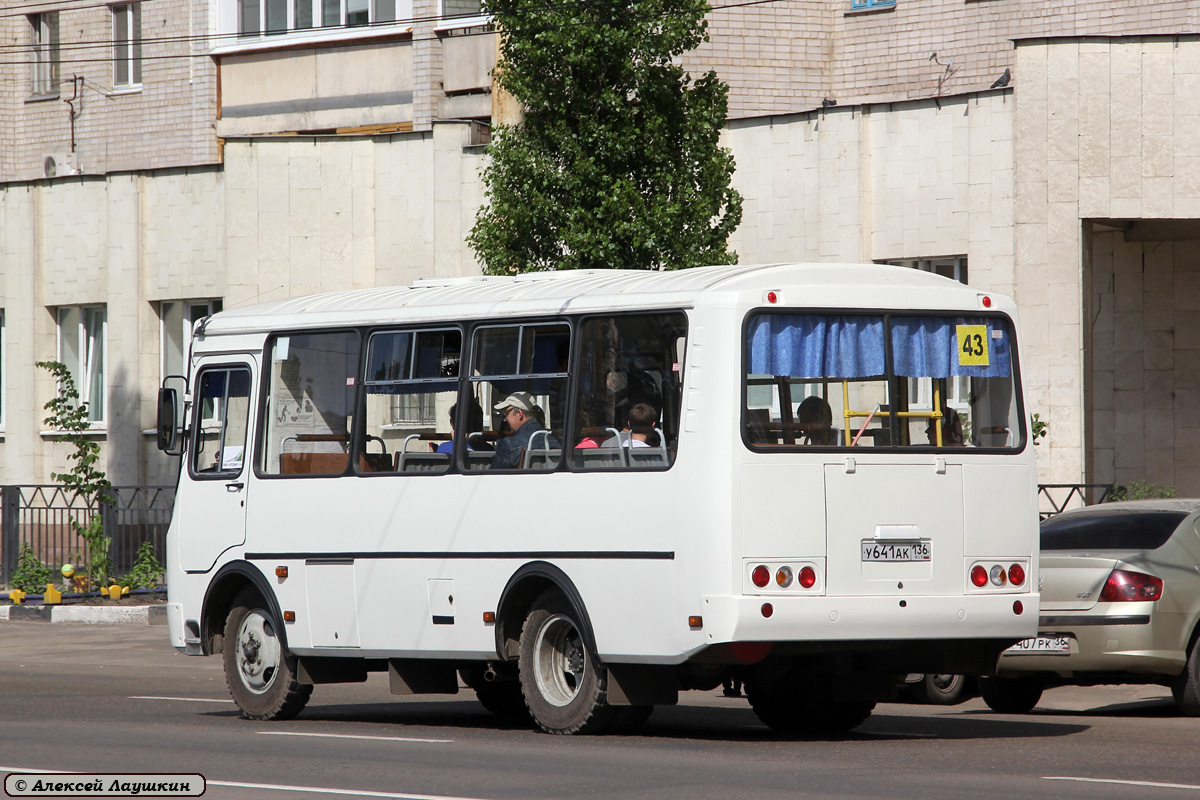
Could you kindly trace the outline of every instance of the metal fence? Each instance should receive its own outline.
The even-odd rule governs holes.
[[[1114,484],[1081,483],[1079,484],[1040,484],[1038,488],[1039,500],[1039,515],[1043,520],[1069,509],[1106,502],[1110,499],[1114,489]]]
[[[166,534],[173,509],[175,488],[170,486],[129,486],[113,487],[110,493],[115,503],[96,506],[75,493],[56,485],[14,486],[0,486],[0,584],[9,584],[17,565],[19,551],[24,543],[30,544],[43,563],[53,567],[63,564],[85,565],[89,553],[86,543],[75,531],[74,522],[84,524],[98,510],[102,518],[105,532],[111,541],[109,555],[111,560],[110,575],[119,576],[131,570],[142,542],[151,542],[160,565],[166,562]]]

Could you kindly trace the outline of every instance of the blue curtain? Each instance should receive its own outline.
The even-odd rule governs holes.
[[[885,373],[884,327],[882,317],[765,314],[752,321],[750,331],[750,374],[797,377],[849,379],[879,376]],[[894,317],[889,321],[895,373],[900,376],[943,378],[954,376],[987,377],[1008,377],[1011,373],[1011,353],[1007,329],[991,320],[942,317]],[[987,365],[961,364],[959,356],[957,330],[958,325],[981,326],[986,329]]]
[[[1008,377],[1011,373],[1011,356],[1007,331],[989,320],[936,317],[895,317],[890,320],[891,338],[895,373],[901,376],[943,378],[955,376],[984,377]],[[985,342],[988,349],[987,365],[960,364],[957,330],[959,325],[972,325],[986,328]]]
[[[882,317],[764,314],[751,324],[750,341],[750,373],[788,376],[798,378],[862,378],[882,375],[885,371],[885,355]]]

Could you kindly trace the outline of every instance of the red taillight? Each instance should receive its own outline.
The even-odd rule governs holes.
[[[811,588],[815,585],[816,579],[816,575],[815,571],[812,567],[806,566],[800,570],[797,580],[800,586],[806,589]]]
[[[981,299],[982,305],[986,308],[990,308],[992,304],[992,301],[990,297],[985,295]]]
[[[761,607],[761,613],[764,618],[770,618],[773,614],[773,607],[771,603],[764,603]]]
[[[770,570],[764,565],[760,565],[755,567],[752,573],[752,581],[757,588],[765,588],[768,584],[770,580]]]
[[[1019,564],[1012,564],[1008,571],[1008,576],[1010,581],[1013,586],[1020,586],[1024,584],[1025,580],[1025,572],[1023,567]]]
[[[1164,584],[1162,580],[1153,576],[1126,570],[1114,569],[1108,577],[1099,597],[1099,601],[1108,602],[1139,601],[1155,601],[1161,598]]]
[[[988,583],[989,577],[988,572],[982,565],[977,565],[972,568],[970,575],[972,583],[977,587],[983,587]]]

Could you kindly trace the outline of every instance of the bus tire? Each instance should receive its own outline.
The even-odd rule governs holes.
[[[745,685],[745,692],[752,709],[760,720],[773,730],[788,735],[815,736],[845,733],[859,726],[869,718],[876,704],[868,700],[855,700],[839,701],[829,699],[826,693],[809,687],[802,681],[791,681],[785,676],[772,681],[748,680]]]
[[[955,705],[965,702],[970,696],[968,689],[968,679],[962,674],[925,674],[922,680],[912,686],[911,690],[914,697],[922,703],[938,705]]]
[[[1028,677],[1020,678],[990,677],[979,679],[980,693],[985,703],[993,710],[999,713],[1014,714],[1028,713],[1036,706],[1043,692],[1043,688],[1036,678]]]
[[[541,729],[551,734],[588,734],[604,732],[620,720],[617,709],[607,703],[607,672],[597,664],[584,639],[574,608],[560,591],[553,589],[544,592],[536,599],[523,624],[520,640],[519,661],[520,686],[530,715]]]
[[[288,653],[275,632],[278,626],[271,612],[254,592],[244,592],[237,597],[227,617],[224,632],[223,665],[228,688],[243,717],[255,720],[283,720],[295,717],[305,707],[314,685],[301,683],[296,679],[296,659]]]

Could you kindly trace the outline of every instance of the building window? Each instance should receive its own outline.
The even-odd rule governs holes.
[[[169,376],[186,376],[188,372],[187,358],[190,347],[194,325],[198,321],[222,310],[222,299],[198,299],[197,300],[165,301],[159,303],[161,354],[161,377],[164,381]]]
[[[59,29],[57,12],[45,12],[28,16],[30,26],[32,58],[31,63],[31,95],[36,96],[50,96],[58,93],[59,63]]]
[[[106,389],[106,306],[63,306],[57,309],[58,335],[58,360],[66,366],[75,382],[80,401],[87,404],[89,421],[97,425],[102,424],[106,417],[105,393]]]
[[[238,0],[237,31],[240,37],[253,37],[324,28],[360,27],[397,21],[398,5],[406,16],[411,16],[411,0]]]
[[[888,264],[913,268],[938,274],[952,279],[964,284],[968,284],[967,256],[955,256],[951,257],[924,259],[912,259],[894,260],[883,262]]]
[[[113,25],[113,83],[115,87],[135,87],[141,85],[141,73],[142,43],[140,2],[111,6]]]
[[[851,8],[855,10],[864,9],[883,8],[894,7],[896,4],[896,0],[852,0]]]
[[[466,18],[475,18],[483,15],[482,6],[480,0],[441,0],[441,17],[449,22],[452,22]]]

